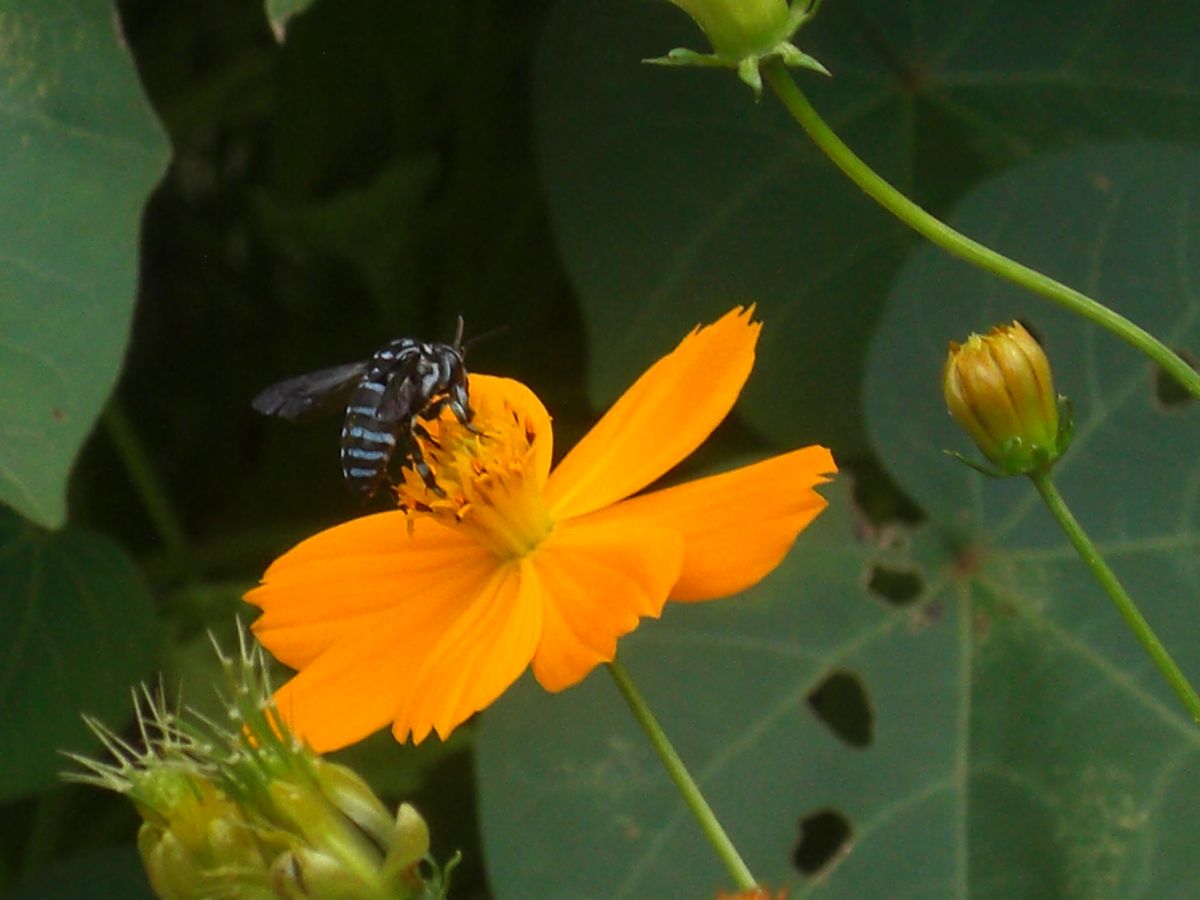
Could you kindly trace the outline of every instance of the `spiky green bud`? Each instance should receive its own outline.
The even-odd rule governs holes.
[[[221,659],[230,683],[227,730],[209,721],[192,722],[169,709],[161,693],[143,692],[135,706],[146,747],[137,749],[96,721],[87,722],[116,760],[101,762],[73,756],[89,771],[66,776],[123,793],[132,799],[144,819],[137,843],[153,889],[163,900],[190,900],[205,897],[237,897],[252,900],[435,900],[444,896],[453,862],[442,869],[428,863],[429,830],[416,810],[404,803],[394,819],[356,772],[319,756],[290,733],[273,707],[261,650],[243,645],[240,660]]]

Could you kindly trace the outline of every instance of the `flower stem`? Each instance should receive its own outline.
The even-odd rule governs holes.
[[[103,426],[125,467],[131,482],[153,527],[162,543],[173,569],[192,574],[188,540],[181,522],[174,509],[166,491],[134,427],[125,414],[120,402],[114,396],[102,414]]]
[[[620,661],[615,658],[607,667],[623,697],[657,753],[687,805],[740,891],[748,891],[757,888],[756,881],[712,811],[686,767],[651,712]]]
[[[765,78],[793,118],[833,163],[869,196],[903,222],[944,250],[982,269],[1042,296],[1106,329],[1145,354],[1193,395],[1200,397],[1200,374],[1168,347],[1148,332],[1106,306],[1079,291],[1016,261],[958,232],[916,204],[881,177],[851,150],[824,121],[802,92],[783,63],[776,58],[767,63],[762,70]]]
[[[1066,505],[1053,482],[1048,471],[1029,475],[1035,487],[1084,562],[1111,599],[1128,626],[1189,712],[1194,721],[1200,724],[1200,698],[1111,570]]]

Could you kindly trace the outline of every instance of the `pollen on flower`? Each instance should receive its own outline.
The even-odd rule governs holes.
[[[465,531],[504,560],[527,554],[549,534],[553,525],[542,497],[542,476],[537,467],[538,440],[548,440],[548,435],[541,435],[533,418],[506,396],[498,402],[473,403],[475,415],[471,424],[462,424],[449,409],[442,410],[436,419],[424,420],[415,437],[431,477],[426,481],[411,462],[404,466],[395,489],[399,506],[408,514],[410,532],[418,518],[431,517],[444,525]]]

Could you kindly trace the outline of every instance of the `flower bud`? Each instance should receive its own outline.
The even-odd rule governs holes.
[[[411,883],[420,877],[416,868],[430,851],[430,833],[427,825],[417,810],[408,803],[402,803],[399,807],[394,825],[392,838],[384,863],[384,872],[391,882],[402,885]]]
[[[97,721],[86,721],[115,759],[109,762],[68,754],[87,770],[67,777],[129,795],[143,819],[137,845],[155,893],[165,900],[195,900],[215,896],[265,900],[426,900],[444,897],[456,858],[440,868],[429,859],[429,830],[416,810],[404,803],[394,819],[362,778],[345,766],[324,760],[286,728],[273,704],[261,648],[247,648],[244,638],[239,659],[220,658],[229,680],[226,708],[231,726],[224,729],[209,719],[193,722],[168,707],[162,694],[144,690],[135,707],[145,748],[136,748]]]
[[[791,37],[789,5],[785,0],[669,0],[675,5],[689,14],[705,34],[717,55],[730,59],[739,60],[749,55],[762,53]]]
[[[785,0],[668,0],[690,15],[707,37],[714,52],[708,55],[683,48],[674,48],[667,56],[644,60],[650,63],[677,66],[721,67],[735,69],[742,81],[751,87],[757,97],[762,94],[761,65],[769,60],[778,59],[788,66],[806,68],[828,75],[828,71],[820,62],[797,48],[791,41],[795,33],[815,15],[821,0],[793,0],[790,6]]]
[[[1005,475],[1026,474],[1047,470],[1065,450],[1069,439],[1069,415],[1060,417],[1060,404],[1066,402],[1055,394],[1049,363],[1040,345],[1018,321],[1008,325],[994,327],[985,337],[973,333],[963,345],[952,342],[943,371],[943,392],[951,415],[965,429],[982,452]]]
[[[238,889],[246,897],[261,896],[256,889],[267,871],[256,834],[241,812],[215,784],[193,767],[168,765],[144,770],[136,774],[129,790],[145,820],[138,832],[138,850],[156,894],[165,900],[182,900],[200,895],[206,886],[215,887],[218,882],[228,890]]]

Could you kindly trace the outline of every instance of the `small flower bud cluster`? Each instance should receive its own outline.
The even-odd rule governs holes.
[[[260,647],[247,648],[244,636],[239,659],[220,658],[232,689],[227,708],[232,728],[186,718],[169,708],[161,692],[142,691],[135,704],[143,748],[136,748],[96,720],[86,720],[116,761],[102,762],[72,755],[87,771],[65,777],[126,794],[144,819],[137,838],[139,851],[155,894],[167,900],[220,896],[267,900],[282,898],[361,898],[365,900],[433,900],[444,897],[454,860],[441,871],[428,860],[430,837],[425,822],[413,807],[403,803],[394,818],[360,777],[349,768],[326,761],[291,735],[274,708]]]
[[[1071,415],[1066,400],[1055,393],[1049,362],[1040,345],[1019,322],[993,328],[986,336],[972,334],[964,344],[952,343],[943,371],[943,392],[949,411],[991,463],[998,467],[997,475],[1032,474],[1047,471],[1066,449],[1071,437]]]

